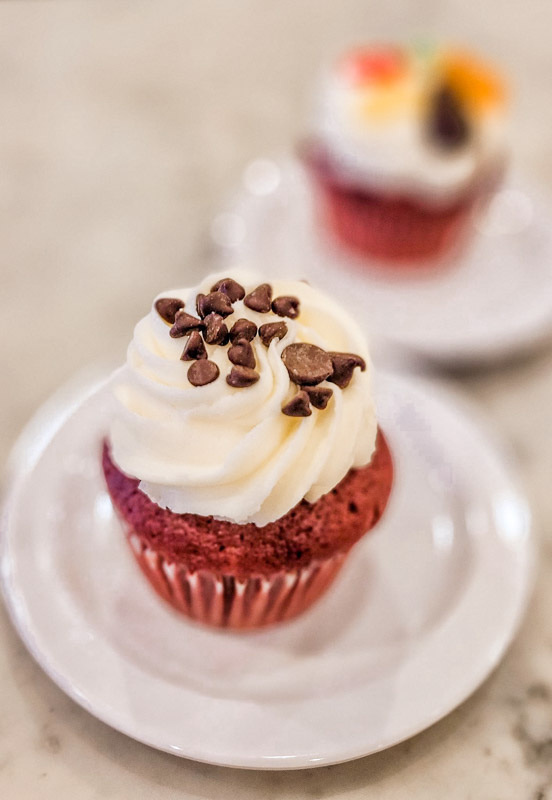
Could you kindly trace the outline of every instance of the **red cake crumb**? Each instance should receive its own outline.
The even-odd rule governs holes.
[[[254,575],[267,576],[279,571],[305,567],[314,559],[325,559],[337,552],[347,552],[359,538],[376,524],[385,509],[391,489],[393,469],[390,453],[382,432],[378,431],[375,451],[369,466],[351,470],[335,488],[312,504],[304,500],[275,522],[259,527],[252,523],[238,524],[192,514],[177,514],[159,507],[138,488],[139,481],[122,473],[112,461],[107,442],[103,448],[103,469],[110,496],[120,515],[141,539],[144,545],[153,549],[170,562],[183,563],[191,573],[203,569],[222,575],[232,575],[238,579],[245,579]]]

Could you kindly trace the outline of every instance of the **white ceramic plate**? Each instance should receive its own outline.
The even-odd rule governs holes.
[[[226,210],[214,219],[211,230],[221,264],[243,263],[262,264],[264,271],[314,280],[316,284],[328,289],[351,308],[379,349],[405,350],[442,363],[490,361],[525,351],[552,336],[552,214],[544,197],[515,177],[494,195],[486,212],[474,218],[472,245],[455,260],[422,274],[419,269],[395,271],[349,255],[316,225],[308,183],[304,171],[297,162],[260,160],[250,163],[244,172],[242,184]]]
[[[384,749],[426,728],[462,702],[498,664],[519,625],[531,584],[533,549],[528,508],[504,456],[472,408],[449,391],[417,379],[380,374],[377,384],[381,423],[388,436],[396,463],[396,483],[384,522],[355,549],[337,582],[313,610],[291,623],[261,632],[240,635],[214,631],[192,625],[157,598],[139,573],[114,518],[99,468],[100,443],[109,414],[110,396],[104,385],[94,389],[83,402],[65,391],[35,418],[16,449],[3,520],[1,559],[3,590],[12,620],[31,653],[63,691],[101,720],[134,738],[177,755],[218,764],[260,769],[288,769],[340,762]]]

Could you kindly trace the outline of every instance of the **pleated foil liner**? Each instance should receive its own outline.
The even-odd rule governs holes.
[[[234,629],[254,629],[291,619],[309,608],[328,588],[341,568],[347,553],[340,552],[322,561],[313,561],[306,567],[290,571],[280,571],[269,577],[255,576],[241,581],[230,575],[222,575],[203,570],[191,572],[182,564],[169,561],[157,552],[145,545],[136,532],[126,529],[126,536],[135,557],[142,571],[158,594],[175,609],[195,621],[219,628]]]

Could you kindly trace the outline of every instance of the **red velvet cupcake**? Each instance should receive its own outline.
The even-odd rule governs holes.
[[[419,47],[364,47],[348,53],[335,64],[323,84],[314,138],[303,149],[303,157],[313,182],[321,222],[348,250],[381,262],[406,266],[433,263],[460,245],[467,234],[474,206],[499,183],[506,160],[505,134],[505,91],[500,79],[474,56],[453,48],[428,46]]]
[[[286,620],[308,608],[329,586],[354,544],[377,523],[385,508],[392,484],[392,462],[385,439],[377,427],[371,392],[366,347],[355,323],[327,297],[302,282],[261,283],[254,275],[238,272],[231,278],[211,275],[197,290],[177,290],[157,298],[149,315],[137,325],[125,367],[115,377],[116,414],[103,453],[103,467],[108,489],[136,559],[155,591],[177,610],[198,621],[220,627],[248,629]]]

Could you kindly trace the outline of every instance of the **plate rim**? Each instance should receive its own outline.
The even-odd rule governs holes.
[[[378,746],[350,748],[339,752],[334,748],[332,756],[316,753],[303,753],[292,756],[268,755],[231,759],[221,753],[212,753],[207,757],[203,750],[182,752],[176,745],[163,745],[120,721],[116,713],[111,716],[99,708],[50,662],[51,656],[37,645],[31,625],[26,624],[24,611],[18,608],[18,593],[6,564],[8,545],[7,531],[12,510],[16,505],[18,491],[57,432],[85,400],[101,390],[109,380],[104,368],[80,372],[39,407],[17,438],[8,461],[8,473],[3,494],[0,521],[0,591],[12,625],[30,654],[45,673],[63,692],[88,712],[105,724],[131,738],[161,751],[199,762],[224,767],[253,770],[298,770],[343,763],[377,753],[394,746],[431,727],[465,702],[497,668],[517,635],[531,599],[536,569],[538,544],[531,507],[516,469],[510,448],[491,422],[473,401],[449,382],[398,370],[378,370],[378,374],[386,375],[397,381],[437,392],[440,399],[453,403],[476,429],[485,433],[486,447],[498,463],[516,497],[522,504],[526,515],[527,527],[525,567],[519,601],[510,618],[508,629],[504,631],[500,647],[494,649],[493,658],[481,661],[481,667],[469,682],[469,687],[461,686],[444,708],[434,711],[423,720],[406,726],[389,740],[383,739]],[[30,436],[46,418],[51,422],[49,432],[38,443],[32,442]],[[58,406],[57,414],[51,413]]]

